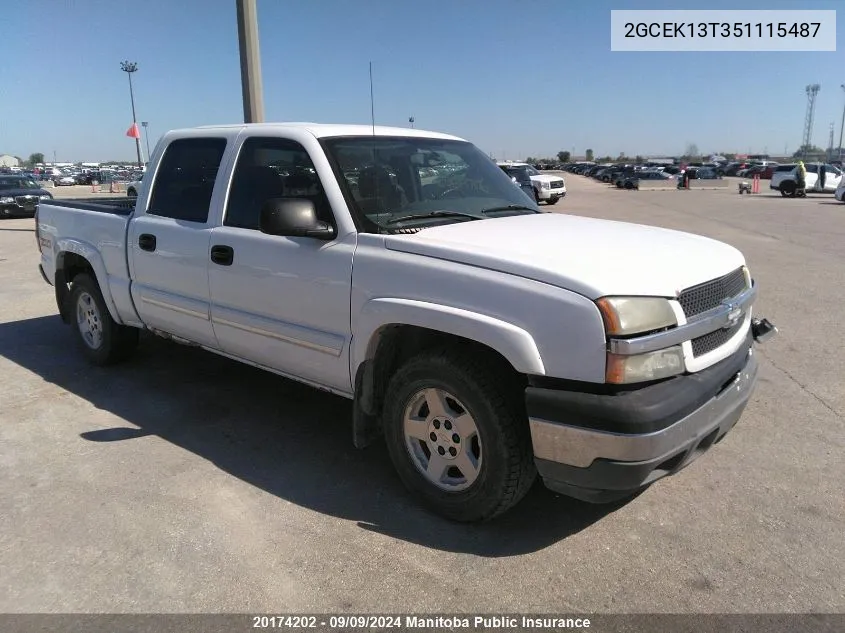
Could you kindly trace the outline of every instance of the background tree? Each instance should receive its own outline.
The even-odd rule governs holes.
[[[699,149],[695,143],[688,143],[686,147],[685,156],[691,159],[700,158]]]
[[[818,161],[823,161],[826,157],[826,152],[822,149],[813,145],[802,146],[793,154],[793,158],[799,158],[803,160]]]
[[[29,157],[29,162],[31,165],[35,165],[39,163],[44,163],[44,153],[32,153]]]
[[[645,161],[644,157],[640,155],[638,155],[635,157],[635,161],[637,165],[640,165],[644,163]]]
[[[593,150],[591,149],[587,149],[585,155],[586,161],[593,161],[593,155],[594,157]]]
[[[568,151],[561,151],[557,153],[557,157],[559,161],[563,163],[567,163],[569,162],[571,157],[571,153]]]

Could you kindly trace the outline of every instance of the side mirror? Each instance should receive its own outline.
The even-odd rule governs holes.
[[[270,198],[262,205],[259,226],[261,232],[272,235],[296,237],[309,237],[324,240],[332,240],[335,236],[335,231],[331,224],[318,220],[315,205],[311,200],[298,198]]]

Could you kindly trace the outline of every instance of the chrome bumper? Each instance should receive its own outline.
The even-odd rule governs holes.
[[[735,425],[747,403],[757,380],[758,364],[753,354],[753,349],[749,349],[748,361],[735,378],[707,403],[670,426],[655,432],[643,434],[621,434],[567,425],[536,418],[529,418],[530,428],[535,458],[586,469],[597,460],[609,460],[621,462],[641,462],[671,458],[686,451],[694,452],[698,444],[718,430],[717,437],[721,437]]]

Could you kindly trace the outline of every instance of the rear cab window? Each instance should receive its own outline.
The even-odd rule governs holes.
[[[218,171],[225,151],[227,142],[225,138],[187,138],[173,140],[166,148],[154,178],[146,214],[205,224],[208,220],[210,204]]]

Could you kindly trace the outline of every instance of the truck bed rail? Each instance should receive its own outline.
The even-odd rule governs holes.
[[[131,215],[135,206],[135,199],[127,197],[115,197],[111,198],[103,198],[90,202],[86,200],[80,200],[54,199],[47,202],[47,204],[54,206],[125,216]]]

